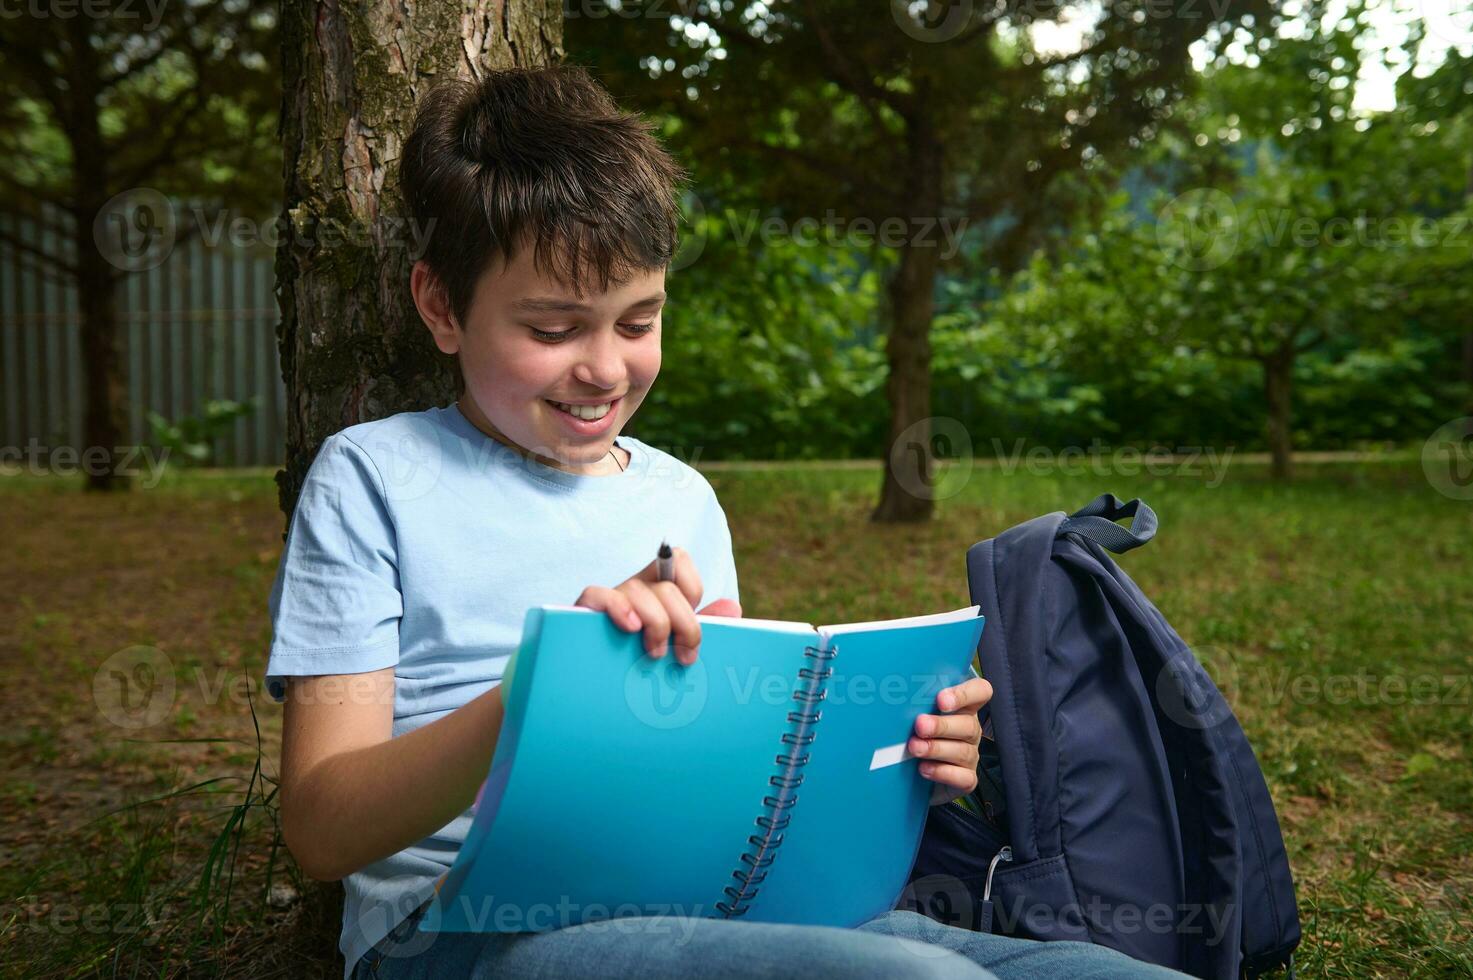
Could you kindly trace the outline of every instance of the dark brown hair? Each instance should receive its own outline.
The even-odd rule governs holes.
[[[421,99],[399,163],[400,189],[410,213],[429,234],[423,258],[447,292],[449,306],[462,326],[479,276],[500,253],[509,263],[523,246],[532,245],[534,263],[581,295],[587,274],[596,275],[600,292],[637,272],[667,266],[677,246],[677,193],[688,176],[661,146],[650,123],[633,113],[621,111],[607,90],[581,66],[566,65],[492,72],[480,81],[453,79],[438,84]]]

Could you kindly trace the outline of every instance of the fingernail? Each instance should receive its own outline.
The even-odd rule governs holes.
[[[641,622],[637,614],[631,610],[626,617],[626,622],[631,629],[639,629],[641,625]]]
[[[928,763],[922,763],[919,768],[921,773],[926,776],[934,775],[935,770],[935,765]]]
[[[924,740],[917,738],[912,738],[910,742],[909,750],[912,755],[923,755],[928,749],[928,743]]]

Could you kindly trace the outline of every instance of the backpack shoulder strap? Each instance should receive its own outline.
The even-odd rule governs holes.
[[[1107,493],[1101,495],[1063,521],[1058,530],[1059,535],[1074,533],[1118,554],[1144,544],[1154,536],[1158,527],[1156,514],[1146,503],[1137,497],[1124,504],[1114,494]],[[1115,522],[1128,517],[1132,519],[1131,527],[1126,528]]]
[[[1054,775],[1057,764],[1057,747],[1049,735],[1051,711],[1047,698],[1044,649],[1047,623],[1043,609],[1044,577],[1058,529],[1067,515],[1059,511],[1035,518],[970,547],[966,558],[971,601],[980,606],[987,623],[978,651],[984,675],[993,681],[995,694],[988,708],[1000,747],[1009,755],[1003,769],[1013,860],[1021,863],[1060,853],[1061,841]],[[1007,575],[997,574],[1005,566]]]

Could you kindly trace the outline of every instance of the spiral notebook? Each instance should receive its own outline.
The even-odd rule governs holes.
[[[503,680],[506,711],[498,746],[467,837],[419,926],[422,931],[471,932],[539,931],[634,915],[669,915],[853,927],[895,906],[916,856],[932,789],[905,748],[917,715],[935,711],[938,691],[966,679],[984,625],[978,605],[936,615],[814,628],[809,623],[699,616],[703,641],[693,666],[645,655],[640,634],[618,630],[604,613],[577,607],[547,605],[529,610],[520,646]]]

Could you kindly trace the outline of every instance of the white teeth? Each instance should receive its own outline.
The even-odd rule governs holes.
[[[612,402],[594,406],[576,406],[555,402],[549,402],[559,409],[586,421],[596,421],[605,416],[611,408]]]

